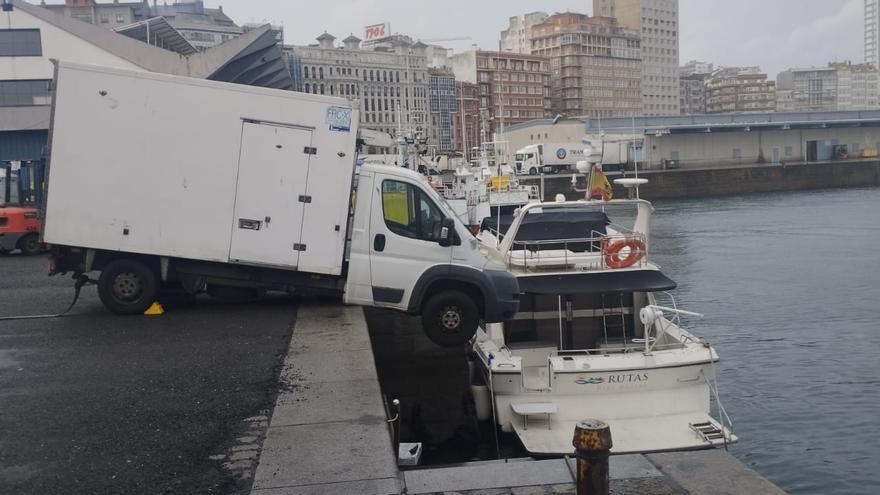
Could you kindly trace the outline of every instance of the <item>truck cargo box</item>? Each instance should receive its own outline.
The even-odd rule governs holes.
[[[135,72],[58,62],[56,66],[56,90],[53,106],[45,212],[44,241],[51,244],[206,261],[273,267],[327,275],[342,274],[347,224],[356,156],[358,106],[344,99],[150,73]]]

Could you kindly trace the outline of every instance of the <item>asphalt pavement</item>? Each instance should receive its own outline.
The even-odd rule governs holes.
[[[86,287],[71,316],[55,319],[0,322],[0,493],[18,494],[193,493],[248,493],[258,459],[258,453],[278,390],[278,375],[289,343],[296,314],[296,301],[286,296],[246,305],[224,305],[200,298],[194,302],[168,297],[165,316],[120,317],[103,310],[94,287]],[[73,282],[68,278],[46,277],[46,257],[0,256],[0,316],[55,313],[64,309],[73,297]]]

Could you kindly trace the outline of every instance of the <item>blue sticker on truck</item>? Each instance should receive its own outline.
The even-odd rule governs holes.
[[[327,123],[331,131],[346,132],[350,132],[351,128],[352,109],[340,107],[330,107],[327,111]]]

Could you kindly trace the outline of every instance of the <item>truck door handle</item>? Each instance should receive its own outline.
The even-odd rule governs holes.
[[[262,224],[263,223],[257,220],[239,218],[239,229],[260,231]]]
[[[374,250],[378,252],[383,252],[385,248],[386,240],[385,235],[381,234],[377,234],[374,238]]]

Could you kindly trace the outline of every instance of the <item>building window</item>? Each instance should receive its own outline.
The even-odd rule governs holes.
[[[0,56],[41,56],[42,53],[40,33],[39,29],[0,29]]]
[[[109,14],[103,13],[101,14],[100,15],[100,22],[103,24],[105,24],[109,23],[109,18],[110,20]]]
[[[125,16],[122,14],[116,14],[116,23],[124,23],[125,21]]]
[[[784,151],[784,156],[787,157],[792,157],[793,155],[793,147],[791,146],[785,146]]]
[[[8,80],[6,81],[0,81],[0,107],[19,106],[49,105],[51,102],[49,87],[50,81],[46,80]]]
[[[733,151],[733,159],[736,160],[741,160],[742,158],[742,152],[740,148],[734,148]]]

